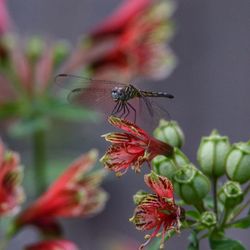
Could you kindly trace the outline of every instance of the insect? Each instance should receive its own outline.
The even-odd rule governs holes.
[[[105,102],[112,100],[113,104],[111,114],[125,119],[132,113],[134,122],[136,122],[137,112],[143,113],[144,112],[140,107],[145,106],[148,112],[149,116],[154,117],[156,114],[156,112],[164,114],[169,117],[169,113],[163,108],[154,102],[151,98],[162,97],[171,99],[175,96],[166,92],[146,91],[138,88],[132,84],[129,83],[127,84],[114,81],[99,80],[89,79],[84,77],[68,74],[58,74],[55,79],[56,83],[62,86],[70,88],[70,92],[68,94],[68,99],[70,103],[78,104],[83,105],[81,104],[95,103],[99,103],[99,106],[105,106]],[[139,99],[139,110],[133,102],[135,99]]]

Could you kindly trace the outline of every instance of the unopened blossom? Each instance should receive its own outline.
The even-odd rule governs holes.
[[[20,165],[20,159],[18,154],[14,152],[6,150],[4,144],[0,140],[0,216],[4,216],[15,213],[19,210],[20,206],[24,199],[24,194],[23,190],[21,186],[22,176],[22,168]]]
[[[99,187],[105,173],[102,170],[90,172],[96,160],[97,155],[96,151],[90,151],[90,152],[82,156],[70,165],[68,169],[53,183],[45,193],[20,214],[16,221],[16,227],[18,228],[26,224],[32,224],[39,227],[39,225],[46,225],[46,221],[55,219],[61,217],[74,217],[83,216],[81,217],[89,216],[101,211],[103,208],[107,199],[107,193]]]
[[[67,240],[59,239],[57,240],[49,240],[36,243],[26,247],[25,250],[61,250],[79,250],[79,248],[72,242]]]
[[[153,230],[152,235],[146,235],[147,241],[139,247],[143,249],[153,238],[158,236],[161,229],[161,236],[162,238],[160,246],[161,250],[164,246],[164,244],[166,233],[172,230],[179,232],[180,226],[181,208],[175,204],[174,198],[173,187],[171,181],[165,177],[158,175],[151,171],[151,174],[145,175],[144,180],[147,185],[155,194],[144,193],[143,198],[139,199],[137,203],[137,207],[135,209],[134,214],[130,221],[133,222],[138,230]]]
[[[115,11],[98,26],[89,33],[87,37],[83,42],[86,46],[82,45],[77,48],[69,66],[65,71],[70,71],[84,60],[88,62],[88,68],[90,68],[96,78],[117,79],[119,76],[119,80],[126,81],[138,76],[143,76],[155,78],[163,78],[171,72],[175,65],[175,58],[171,50],[166,44],[172,36],[173,31],[170,19],[174,9],[174,5],[171,1],[155,0],[139,0],[133,1],[129,0],[125,0]]]
[[[136,125],[131,122],[117,117],[111,116],[108,120],[110,124],[114,126],[123,130],[125,132],[114,132],[103,135],[106,140],[112,143],[112,144],[108,149],[105,155],[100,160],[105,166],[107,168],[113,171],[118,175],[124,175],[130,166],[136,172],[140,172],[141,167],[144,162],[149,164],[154,157],[158,155],[163,155],[170,156],[173,152],[173,148],[169,145],[154,138],[149,135],[142,129]]]

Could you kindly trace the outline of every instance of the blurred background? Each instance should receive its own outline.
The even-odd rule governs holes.
[[[249,140],[250,108],[249,103],[250,83],[250,66],[250,4],[248,0],[223,0],[219,1],[211,0],[200,1],[196,0],[178,0],[174,20],[176,28],[176,33],[170,45],[177,57],[178,61],[177,67],[167,79],[156,82],[149,81],[145,84],[148,89],[165,90],[175,95],[175,99],[167,102],[167,108],[173,119],[178,121],[185,133],[186,140],[183,151],[196,163],[196,152],[201,136],[209,134],[212,129],[217,128],[221,134],[230,136],[232,142]],[[75,0],[71,1],[63,0],[45,0],[41,1],[23,0],[8,0],[10,14],[17,27],[17,31],[24,36],[34,34],[47,36],[52,39],[66,39],[75,44],[80,35],[88,31],[108,15],[121,2],[117,0]],[[143,241],[143,233],[138,232],[128,220],[132,215],[134,208],[132,196],[138,189],[145,188],[141,175],[136,175],[130,171],[121,178],[116,178],[112,172],[105,182],[104,187],[110,195],[106,208],[101,214],[89,219],[83,219],[63,220],[66,238],[75,242],[84,250],[105,250],[111,249],[108,244],[109,241],[139,242]],[[72,161],[75,157],[91,148],[99,148],[101,156],[105,151],[107,144],[99,136],[113,129],[104,122],[95,123],[87,123],[81,124],[63,123],[54,125],[59,127],[56,133],[49,134],[49,156],[59,159],[61,155],[67,155],[68,161]],[[30,161],[29,157],[30,145],[28,139],[15,140],[6,135],[5,131],[0,131],[0,135],[10,148],[21,153],[24,164]],[[36,241],[37,234],[29,228],[22,231],[11,243],[8,250],[20,250],[24,244]],[[182,232],[180,236],[176,236],[167,243],[167,249],[184,249],[187,244],[187,232]],[[230,231],[235,239],[242,240],[246,247],[250,249],[249,231]],[[204,241],[201,249],[209,249]],[[64,137],[60,138],[63,131]]]

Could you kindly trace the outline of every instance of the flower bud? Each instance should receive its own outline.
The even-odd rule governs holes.
[[[210,135],[210,136],[201,138],[201,142],[198,151],[197,159],[203,172],[207,175],[211,177],[218,177],[222,176],[225,172],[225,163],[226,157],[230,149],[230,145],[228,137],[224,136],[222,136],[215,130],[214,129]]]
[[[228,154],[226,160],[226,172],[229,179],[239,182],[241,184],[247,182],[250,178],[250,141],[246,143],[240,142],[235,144],[234,143],[232,148]]]
[[[231,181],[227,181],[221,188],[218,193],[218,197],[219,199],[224,205],[225,206],[229,208],[235,207],[237,205],[242,202],[243,198],[243,193],[241,187],[238,182]]]
[[[156,138],[173,146],[174,147],[176,147],[181,148],[181,147],[184,143],[184,136],[183,132],[180,127],[176,121],[168,121],[161,119],[159,125],[154,131],[154,133],[153,133]]]
[[[70,46],[66,41],[61,41],[57,43],[55,47],[54,54],[55,65],[57,65],[63,62],[63,61],[68,54],[69,54]]]
[[[210,185],[211,187],[210,180],[206,176],[193,165],[191,164],[187,164],[178,170],[175,174],[173,179],[174,181],[174,186],[175,190],[180,197],[182,199],[188,204],[199,204],[203,198],[207,195],[210,190]]]
[[[201,224],[203,224],[205,227],[209,227],[207,228],[214,226],[216,223],[217,222],[215,213],[211,211],[205,211],[207,212],[203,212],[201,216],[201,220],[200,218]]]
[[[172,157],[168,157],[160,155],[155,157],[152,162],[153,170],[158,174],[170,178],[168,179],[172,179],[172,178],[175,173],[179,168],[189,163],[190,162],[186,155],[179,149],[178,148],[174,148],[174,153]]]
[[[27,44],[27,52],[29,57],[34,61],[35,61],[40,57],[43,52],[44,48],[45,45],[43,40],[39,37],[37,36],[35,36],[30,39],[29,40]]]

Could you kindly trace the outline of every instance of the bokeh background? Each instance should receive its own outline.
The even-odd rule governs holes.
[[[178,0],[174,17],[176,28],[176,34],[171,43],[171,47],[178,58],[178,64],[172,75],[168,79],[157,82],[148,82],[146,87],[157,90],[167,90],[175,95],[175,99],[169,103],[167,107],[173,119],[177,120],[184,130],[186,137],[186,141],[183,151],[195,162],[197,149],[201,135],[208,135],[213,128],[217,128],[221,134],[228,135],[232,142],[249,139],[250,125],[250,105],[249,101],[250,85],[250,14],[250,0],[202,0]],[[71,0],[45,0],[41,1],[23,0],[9,0],[8,4],[11,15],[17,27],[18,32],[23,35],[40,34],[47,36],[53,39],[64,38],[76,43],[78,36],[93,27],[109,14],[119,4],[121,0]],[[130,173],[118,179],[111,173],[105,182],[103,187],[110,193],[110,198],[105,210],[100,214],[90,219],[78,219],[62,221],[65,226],[66,238],[73,240],[84,250],[106,250],[110,249],[106,242],[115,240],[132,241],[143,241],[143,233],[137,232],[132,224],[127,221],[131,217],[134,207],[131,196],[139,189],[144,188],[142,176]],[[101,134],[108,132],[111,128],[103,122],[96,124],[91,123],[79,124],[57,124],[60,128],[57,133],[49,135],[49,152],[51,156],[58,158],[63,154],[72,160],[81,153],[93,147],[99,149],[102,155],[107,145],[100,137]],[[25,162],[29,162],[29,155],[30,147],[29,140],[13,140],[1,131],[1,135],[11,148],[20,152]],[[33,230],[27,228],[11,242],[8,250],[15,250],[22,249],[23,244],[35,241],[37,236]],[[175,237],[167,243],[167,249],[185,249],[187,242],[187,233],[183,232],[180,236]],[[243,241],[246,247],[250,249],[249,230],[229,232],[235,238]],[[208,249],[207,243],[203,242],[202,249]],[[60,136],[63,130],[64,137]]]

